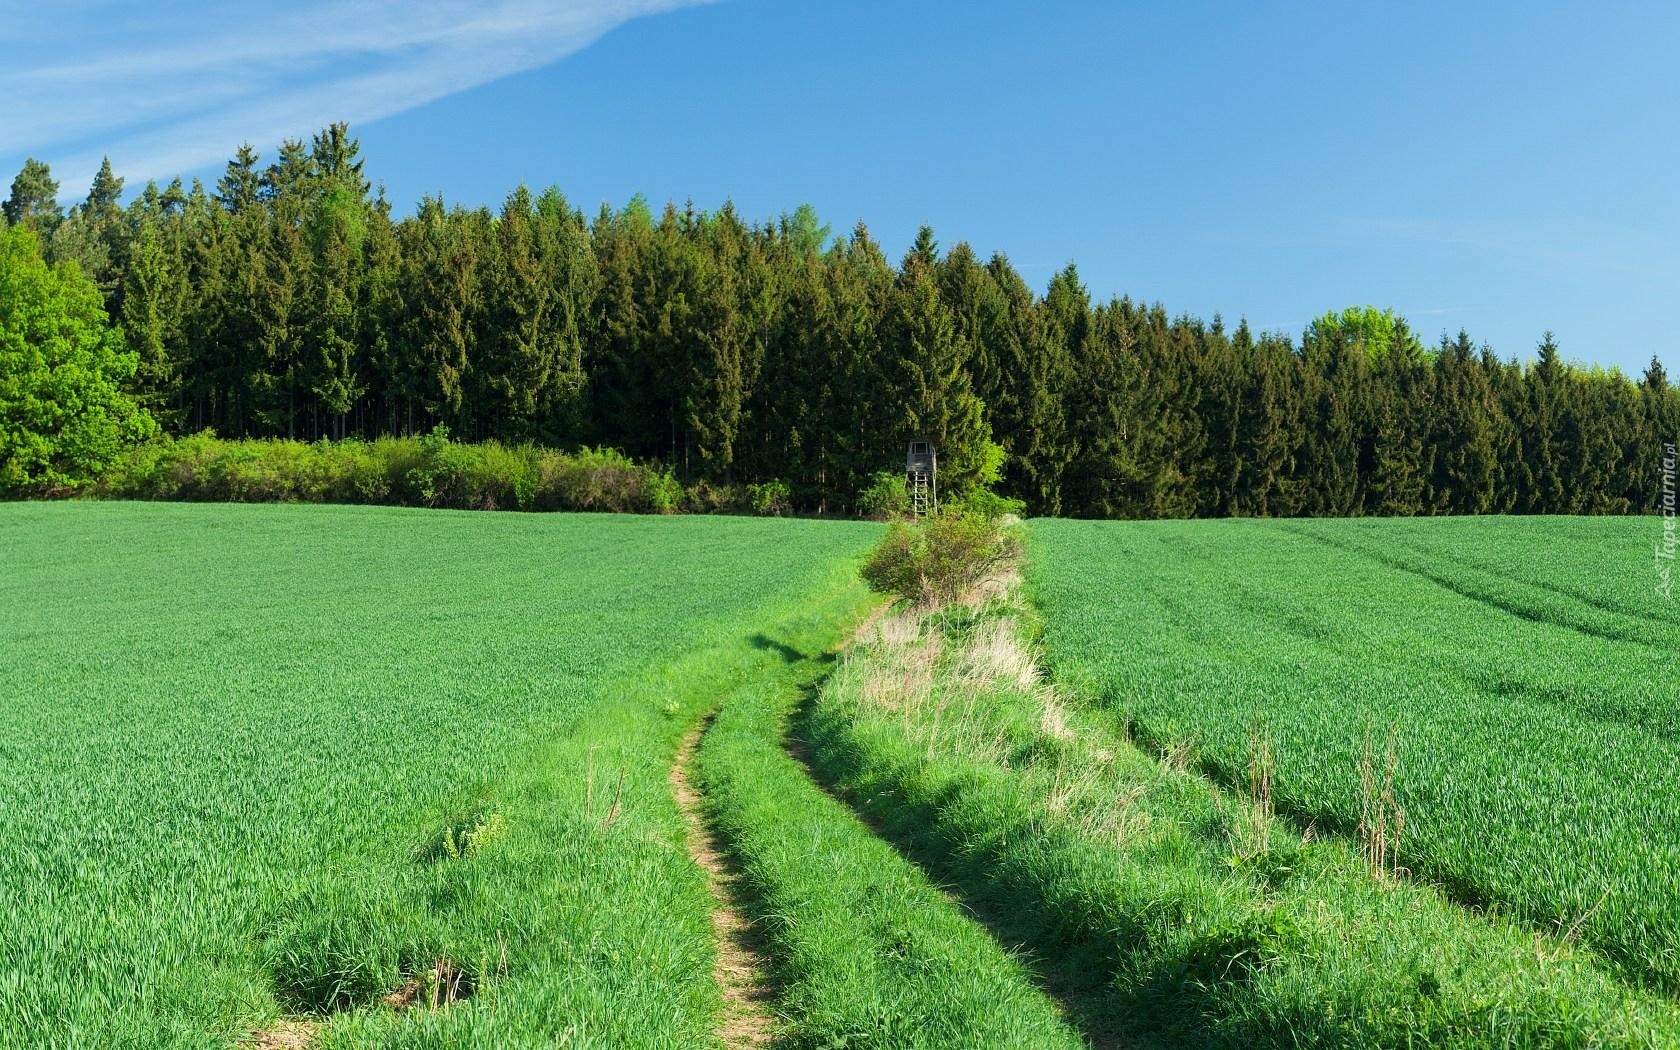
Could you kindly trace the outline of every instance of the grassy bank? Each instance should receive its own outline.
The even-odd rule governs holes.
[[[1120,716],[1084,706],[1045,683],[1029,644],[1031,615],[1013,603],[993,603],[978,610],[904,611],[885,619],[842,662],[801,724],[819,771],[910,853],[958,887],[967,903],[1034,950],[1089,1027],[1184,1045],[1229,1047],[1668,1046],[1680,1045],[1680,1009],[1670,1000],[1629,987],[1568,936],[1548,935],[1466,912],[1431,889],[1373,868],[1357,843],[1324,837],[1274,814],[1262,800],[1221,790],[1199,774],[1187,751],[1159,760],[1134,745]],[[1253,752],[1256,785],[1269,781],[1272,761],[1260,745]]]

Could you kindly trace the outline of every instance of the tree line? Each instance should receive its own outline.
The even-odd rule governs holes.
[[[730,204],[711,212],[668,204],[658,215],[641,198],[588,216],[555,191],[514,190],[499,209],[451,207],[432,196],[401,218],[364,175],[358,142],[338,123],[305,142],[288,140],[266,164],[250,146],[240,148],[214,186],[148,183],[130,202],[107,160],[84,200],[64,210],[49,168],[29,160],[3,206],[6,223],[30,228],[47,263],[75,265],[93,283],[136,362],[129,389],[167,431],[315,439],[420,434],[442,425],[458,438],[617,448],[697,483],[785,482],[802,508],[846,512],[877,472],[898,467],[909,439],[934,440],[947,492],[989,487],[1040,514],[1099,517],[1639,512],[1655,507],[1662,444],[1680,432],[1680,399],[1655,357],[1641,378],[1568,364],[1548,334],[1529,363],[1501,357],[1463,332],[1426,347],[1399,316],[1368,307],[1327,314],[1292,337],[1178,315],[1126,298],[1094,301],[1070,263],[1037,294],[1001,252],[983,259],[965,243],[942,250],[927,227],[895,266],[862,223],[838,237],[806,205],[766,223],[745,221]]]

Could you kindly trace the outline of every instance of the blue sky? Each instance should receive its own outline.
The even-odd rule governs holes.
[[[497,203],[514,184],[556,185],[586,210],[639,193],[712,207],[731,197],[746,215],[763,218],[808,201],[840,232],[862,218],[896,256],[927,221],[946,245],[965,239],[984,253],[1003,248],[1036,287],[1071,259],[1095,295],[1126,294],[1184,312],[1293,332],[1323,310],[1366,302],[1398,308],[1428,340],[1463,327],[1507,356],[1529,356],[1544,329],[1555,331],[1567,357],[1640,371],[1654,352],[1680,373],[1680,340],[1669,311],[1680,294],[1680,21],[1680,4],[1174,4],[532,0],[318,0],[261,8],[75,0],[8,13],[0,39],[13,63],[0,72],[0,171],[14,172],[28,153],[52,162],[73,201],[105,151],[131,184],[179,172],[211,177],[242,140],[263,149],[337,118],[353,121],[373,176],[405,211],[425,192],[470,204]]]

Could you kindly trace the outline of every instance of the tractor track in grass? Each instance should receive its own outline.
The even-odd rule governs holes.
[[[1087,981],[1049,959],[1038,957],[1017,925],[982,904],[946,878],[932,855],[904,836],[893,834],[858,800],[830,780],[821,770],[808,736],[811,711],[827,676],[805,686],[779,741],[782,750],[802,772],[809,784],[851,814],[876,837],[916,869],[953,909],[986,931],[994,942],[1026,962],[1027,975],[1033,985],[1057,1004],[1067,1020],[1077,1026],[1091,1050],[1119,1050],[1148,1044],[1128,1039],[1097,1018],[1099,996]],[[876,605],[833,652],[836,657],[860,643],[895,606],[894,602],[885,602]]]
[[[700,739],[713,718],[708,714],[684,735],[669,775],[673,794],[686,825],[685,842],[690,858],[704,874],[713,902],[711,921],[717,952],[713,975],[725,1006],[718,1038],[728,1047],[771,1046],[777,1029],[774,1007],[777,992],[770,978],[771,970],[756,928],[735,904],[740,895],[739,882],[703,810],[700,794],[693,781],[694,760]]]
[[[1154,1045],[1125,1037],[1097,1017],[1100,995],[1087,979],[1036,953],[1019,925],[984,904],[946,876],[935,850],[885,828],[879,818],[820,771],[806,736],[798,727],[807,724],[815,687],[804,696],[782,741],[784,751],[796,762],[812,785],[855,816],[874,835],[922,873],[933,888],[959,913],[985,930],[995,942],[1024,961],[1030,982],[1059,1006],[1067,1020],[1077,1027],[1091,1050],[1121,1050]]]

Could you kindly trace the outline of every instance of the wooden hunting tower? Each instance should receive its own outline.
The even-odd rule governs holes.
[[[906,480],[913,516],[918,518],[933,511],[937,505],[936,478],[936,452],[931,442],[923,440],[909,442],[906,465]]]

